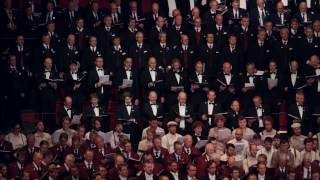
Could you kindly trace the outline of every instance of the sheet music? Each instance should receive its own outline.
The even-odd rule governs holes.
[[[185,126],[185,120],[183,119],[181,119],[179,125],[179,126],[181,129],[185,129],[186,124]]]
[[[128,87],[132,87],[133,83],[133,80],[129,79],[123,79],[123,81],[122,85],[126,85]]]
[[[235,148],[237,154],[241,154],[244,149],[244,144],[242,143],[236,143],[234,144]]]
[[[251,88],[256,86],[252,83],[245,83],[244,87],[247,88]]]
[[[269,78],[267,79],[268,87],[271,89],[277,86],[278,84],[278,79],[273,79]]]
[[[109,75],[104,75],[102,76],[101,77],[100,75],[99,80],[102,84],[106,84],[108,81],[109,83],[110,77]]]
[[[81,123],[80,121],[82,117],[82,114],[78,114],[80,115],[74,115],[71,122],[71,125],[75,125],[73,124],[78,125]]]
[[[218,130],[217,139],[220,140],[224,140],[228,138],[229,138],[230,134],[228,133],[227,129],[220,129]]]
[[[240,0],[240,8],[241,8],[246,10],[247,9],[247,5],[246,0]]]

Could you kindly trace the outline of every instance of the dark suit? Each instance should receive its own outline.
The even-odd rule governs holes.
[[[180,123],[178,123],[178,132],[181,134],[187,134],[192,132],[192,122],[187,122],[189,118],[194,118],[193,109],[192,105],[188,104],[185,105],[185,117],[187,118],[182,117],[179,110],[179,106],[178,103],[172,106],[169,113],[171,118],[173,119],[177,118],[181,120],[180,121],[184,120],[185,122],[185,127],[183,128],[180,127]]]
[[[42,44],[36,48],[35,49],[33,59],[32,66],[34,67],[32,68],[34,73],[36,73],[40,72],[43,66],[44,59],[48,57],[52,58],[53,60],[53,64],[56,64],[56,61],[55,61],[57,54],[57,50],[54,48],[50,46],[47,50]]]
[[[150,102],[148,102],[144,104],[142,108],[142,115],[144,119],[145,122],[148,122],[149,120],[156,119],[160,121],[163,121],[164,117],[165,113],[164,115],[164,110],[162,104],[158,103],[154,105],[155,104],[150,104]],[[152,106],[156,106],[157,107],[157,111],[156,116],[154,113],[152,109]]]
[[[222,53],[214,44],[210,49],[207,43],[199,47],[199,55],[201,58],[201,59],[205,64],[205,70],[207,74],[211,77],[215,75],[221,67],[220,65],[222,64]]]
[[[247,115],[250,117],[254,117],[257,119],[253,119],[252,118],[252,122],[250,122],[251,119],[248,119],[249,123],[249,125],[248,126],[254,130],[256,132],[257,132],[261,131],[264,125],[259,123],[262,121],[262,120],[264,116],[268,116],[271,115],[271,112],[269,107],[265,105],[261,105],[261,107],[250,107],[248,110]],[[258,116],[258,110],[260,110],[261,108],[262,116]],[[263,126],[260,126],[261,125]]]
[[[124,47],[123,46],[119,49],[117,50],[116,51],[115,46],[111,46],[113,47],[108,48],[107,52],[104,57],[105,61],[107,67],[110,67],[110,70],[113,72],[117,72],[122,66],[125,59],[128,55],[128,50]]]
[[[77,75],[77,79],[75,80],[73,79],[71,71],[64,74],[64,91],[65,95],[67,95],[71,96],[73,100],[73,104],[75,108],[78,112],[80,112],[82,111],[83,103],[85,99],[86,90],[86,84],[85,82],[86,78],[86,74],[78,71],[76,74]],[[74,86],[79,86],[79,88],[73,89],[76,87]]]
[[[202,118],[203,115],[207,116],[208,118],[209,119],[204,122],[204,133],[207,134],[210,128],[214,126],[214,122],[213,122],[215,113],[216,114],[224,112],[223,111],[221,104],[220,104],[216,102],[213,103],[213,108],[212,112],[208,112],[208,101],[205,101],[201,103],[199,107],[199,112],[198,114],[199,118]],[[211,124],[210,124],[209,120],[210,122],[209,118],[211,118]]]
[[[239,80],[237,75],[232,74],[228,75],[226,73],[226,76],[223,72],[219,72],[221,73],[218,73],[217,78],[215,82],[215,87],[217,91],[217,99],[222,105],[223,109],[228,109],[230,105],[232,100],[235,98],[238,93],[239,87]],[[230,81],[228,85],[227,81],[227,78],[230,77]],[[222,86],[227,88],[223,90],[222,91],[221,87]]]
[[[192,70],[194,66],[196,56],[196,52],[194,48],[189,44],[187,50],[183,49],[182,45],[180,43],[175,49],[175,53],[176,57],[180,59],[181,61],[182,66],[188,71],[188,70]]]
[[[136,44],[132,45],[132,43],[129,50],[129,55],[131,56],[133,60],[133,64],[135,69],[140,70],[146,66],[148,58],[149,58],[151,54],[151,50],[148,44],[144,43],[143,44],[141,48],[138,47],[136,42]]]
[[[70,47],[69,49],[68,45],[65,45],[60,49],[59,54],[59,58],[57,63],[59,72],[68,72],[69,70],[69,65],[72,63],[76,63],[80,61],[80,53],[76,47]]]
[[[117,71],[117,73],[115,79],[115,84],[119,89],[119,93],[121,94],[125,92],[130,92],[134,99],[139,97],[139,87],[138,76],[137,71],[130,69],[130,77],[127,77],[126,69],[123,67]],[[119,87],[122,86],[123,82],[125,79],[129,79],[133,81],[132,86],[133,87],[128,87],[123,89]]]
[[[140,76],[140,82],[141,88],[143,95],[144,100],[146,100],[150,91],[156,91],[159,97],[161,97],[163,96],[163,92],[164,76],[162,72],[162,71],[157,68],[154,71],[148,68],[148,67],[143,69]],[[154,73],[155,75],[154,80],[152,80],[151,73]],[[152,86],[149,86],[149,84],[152,84]]]
[[[111,47],[113,38],[118,35],[118,30],[114,27],[109,27],[109,30],[106,29],[108,28],[104,26],[100,26],[96,31],[96,34],[95,32],[98,42],[99,46],[101,49],[101,50],[105,51],[109,49]]]
[[[248,56],[248,61],[253,62],[254,62],[257,69],[260,70],[265,70],[270,61],[274,56],[273,55],[273,50],[271,44],[268,43],[268,41],[264,41],[264,42],[261,48],[261,45],[260,47],[258,41],[256,41],[249,47]]]
[[[209,76],[205,73],[201,73],[202,79],[202,81],[199,80],[197,72],[193,72],[189,75],[189,79],[191,87],[191,103],[195,108],[196,113],[198,110],[198,108],[201,102],[205,101],[207,93],[210,87],[209,84],[210,80]],[[192,89],[192,85],[193,87],[197,87],[196,89]]]
[[[172,46],[170,44],[166,43],[165,47],[163,47],[159,44],[161,43],[158,43],[154,45],[152,50],[152,54],[157,60],[157,65],[160,67],[165,68],[169,65],[171,64],[171,59],[173,58],[174,54],[174,50]]]
[[[288,110],[288,116],[287,129],[289,132],[293,132],[290,130],[292,129],[291,126],[294,120],[296,120],[296,118],[293,118],[289,116],[289,114],[294,116],[297,117],[298,117],[298,122],[299,120],[301,124],[303,124],[301,129],[303,134],[306,135],[311,131],[311,133],[314,126],[314,123],[312,119],[310,114],[311,112],[311,110],[307,104],[305,104],[302,106],[303,110],[302,118],[301,116],[298,109],[298,105],[295,103],[292,104],[290,104]]]
[[[175,87],[179,86],[183,87],[184,90],[187,90],[187,86],[188,86],[187,82],[187,77],[185,71],[175,72],[174,71],[170,70],[166,75],[165,82],[165,89],[166,93],[164,94],[168,95],[166,97],[166,101],[167,107],[170,107],[177,102],[177,96],[180,91],[173,91],[172,92],[171,87]],[[181,77],[179,83],[177,80],[178,75]],[[178,74],[177,76],[174,74],[176,73]]]
[[[168,31],[168,39],[171,45],[172,44],[174,48],[174,46],[178,46],[178,44],[180,44],[181,35],[187,33],[187,28],[183,25],[178,29],[173,25],[171,26],[169,26]]]

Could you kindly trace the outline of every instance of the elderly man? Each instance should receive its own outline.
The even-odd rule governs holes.
[[[169,121],[167,124],[167,125],[169,132],[165,135],[163,136],[161,140],[162,144],[162,147],[167,149],[170,152],[168,153],[173,153],[174,151],[174,144],[179,138],[183,138],[182,137],[181,135],[177,133],[177,123],[173,121]]]

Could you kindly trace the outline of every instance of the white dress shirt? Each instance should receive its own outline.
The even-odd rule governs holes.
[[[155,82],[156,80],[156,71],[149,68],[149,72],[151,77],[152,82]]]

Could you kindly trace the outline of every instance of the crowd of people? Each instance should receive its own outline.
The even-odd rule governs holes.
[[[4,86],[0,87],[1,101],[0,162],[0,179],[12,179],[77,180],[88,179],[125,180],[129,179],[148,180],[214,180],[225,179],[236,180],[243,179],[256,180],[320,180],[320,4],[318,0],[226,0],[156,0],[152,1],[136,0],[62,1],[52,0],[28,0],[24,1],[4,0],[0,12],[0,37],[3,49],[1,61],[0,79]],[[39,115],[33,117],[31,126],[23,120],[26,109],[31,109]]]

